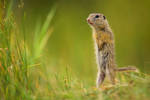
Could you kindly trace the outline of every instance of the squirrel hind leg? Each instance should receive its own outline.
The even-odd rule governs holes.
[[[98,74],[96,83],[96,87],[99,88],[100,85],[101,87],[101,83],[102,84],[104,80],[106,75],[105,72],[99,71]]]
[[[112,69],[111,68],[107,69],[107,71],[108,77],[112,84],[114,85],[115,83],[115,71]]]

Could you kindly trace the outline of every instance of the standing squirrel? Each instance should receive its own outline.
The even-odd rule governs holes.
[[[103,14],[97,13],[91,13],[87,19],[88,24],[90,25],[93,30],[93,38],[95,43],[96,57],[98,68],[97,82],[96,83],[97,88],[102,84],[106,76],[107,75],[112,83],[113,84],[115,84],[115,75],[117,71],[134,71],[138,70],[134,67],[129,67],[117,68],[117,66],[115,62],[115,58],[114,45],[114,38],[113,33],[110,27],[106,18]]]

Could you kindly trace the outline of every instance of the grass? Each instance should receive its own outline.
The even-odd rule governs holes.
[[[62,66],[64,69],[60,71],[55,71],[50,68],[42,59],[44,58],[42,55],[47,42],[50,37],[52,33],[52,28],[48,26],[50,26],[51,21],[54,16],[56,8],[54,6],[45,20],[44,24],[42,25],[38,21],[35,27],[33,42],[32,46],[29,46],[28,42],[24,35],[27,34],[23,30],[18,28],[15,22],[13,15],[9,9],[6,18],[3,19],[0,24],[0,100],[149,100],[150,96],[150,76],[143,73],[132,73],[128,72],[119,74],[117,75],[117,79],[119,80],[115,86],[110,87],[103,90],[96,89],[93,81],[89,83],[84,82],[74,75],[72,69],[63,64]],[[109,87],[109,83],[105,82],[105,86]],[[18,34],[24,34],[22,36]],[[85,80],[89,78],[85,77]],[[25,20],[25,15],[24,18]]]

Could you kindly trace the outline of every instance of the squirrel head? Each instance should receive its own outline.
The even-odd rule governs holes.
[[[88,24],[93,28],[100,30],[98,29],[103,30],[108,26],[108,23],[105,16],[103,14],[97,13],[92,13],[92,15],[91,13],[87,19]]]

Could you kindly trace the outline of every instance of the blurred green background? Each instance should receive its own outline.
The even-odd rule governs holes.
[[[127,0],[54,0],[0,0],[0,99],[3,100],[72,100],[148,100],[150,92],[150,52],[149,54],[150,48],[149,44],[150,42],[149,36],[150,12],[150,1],[148,0],[139,1]],[[95,87],[95,83],[97,71],[93,39],[92,38],[92,30],[87,23],[86,20],[89,14],[95,12],[104,13],[115,35],[115,41],[116,61],[119,67],[130,65],[134,65],[138,67],[141,72],[132,72],[118,73],[116,77],[116,85],[112,85],[106,80],[99,90]]]
[[[115,35],[116,59],[118,66],[134,65],[138,67],[142,72],[150,73],[150,1],[148,0],[115,0],[18,0],[14,1],[14,6],[13,6],[15,14],[16,19],[19,27],[22,27],[22,20],[23,16],[26,16],[25,24],[24,27],[26,32],[26,36],[30,44],[32,42],[33,36],[34,28],[38,20],[44,21],[48,13],[54,4],[57,6],[56,14],[55,15],[50,26],[54,29],[54,30],[49,40],[45,49],[44,59],[48,66],[50,70],[58,72],[65,68],[63,66],[68,66],[76,76],[77,75],[79,78],[84,79],[84,77],[89,77],[89,81],[95,79],[97,68],[95,59],[94,48],[94,44],[92,38],[92,30],[88,25],[86,21],[87,16],[91,13],[95,12],[99,12],[104,14],[108,20],[111,27]]]

